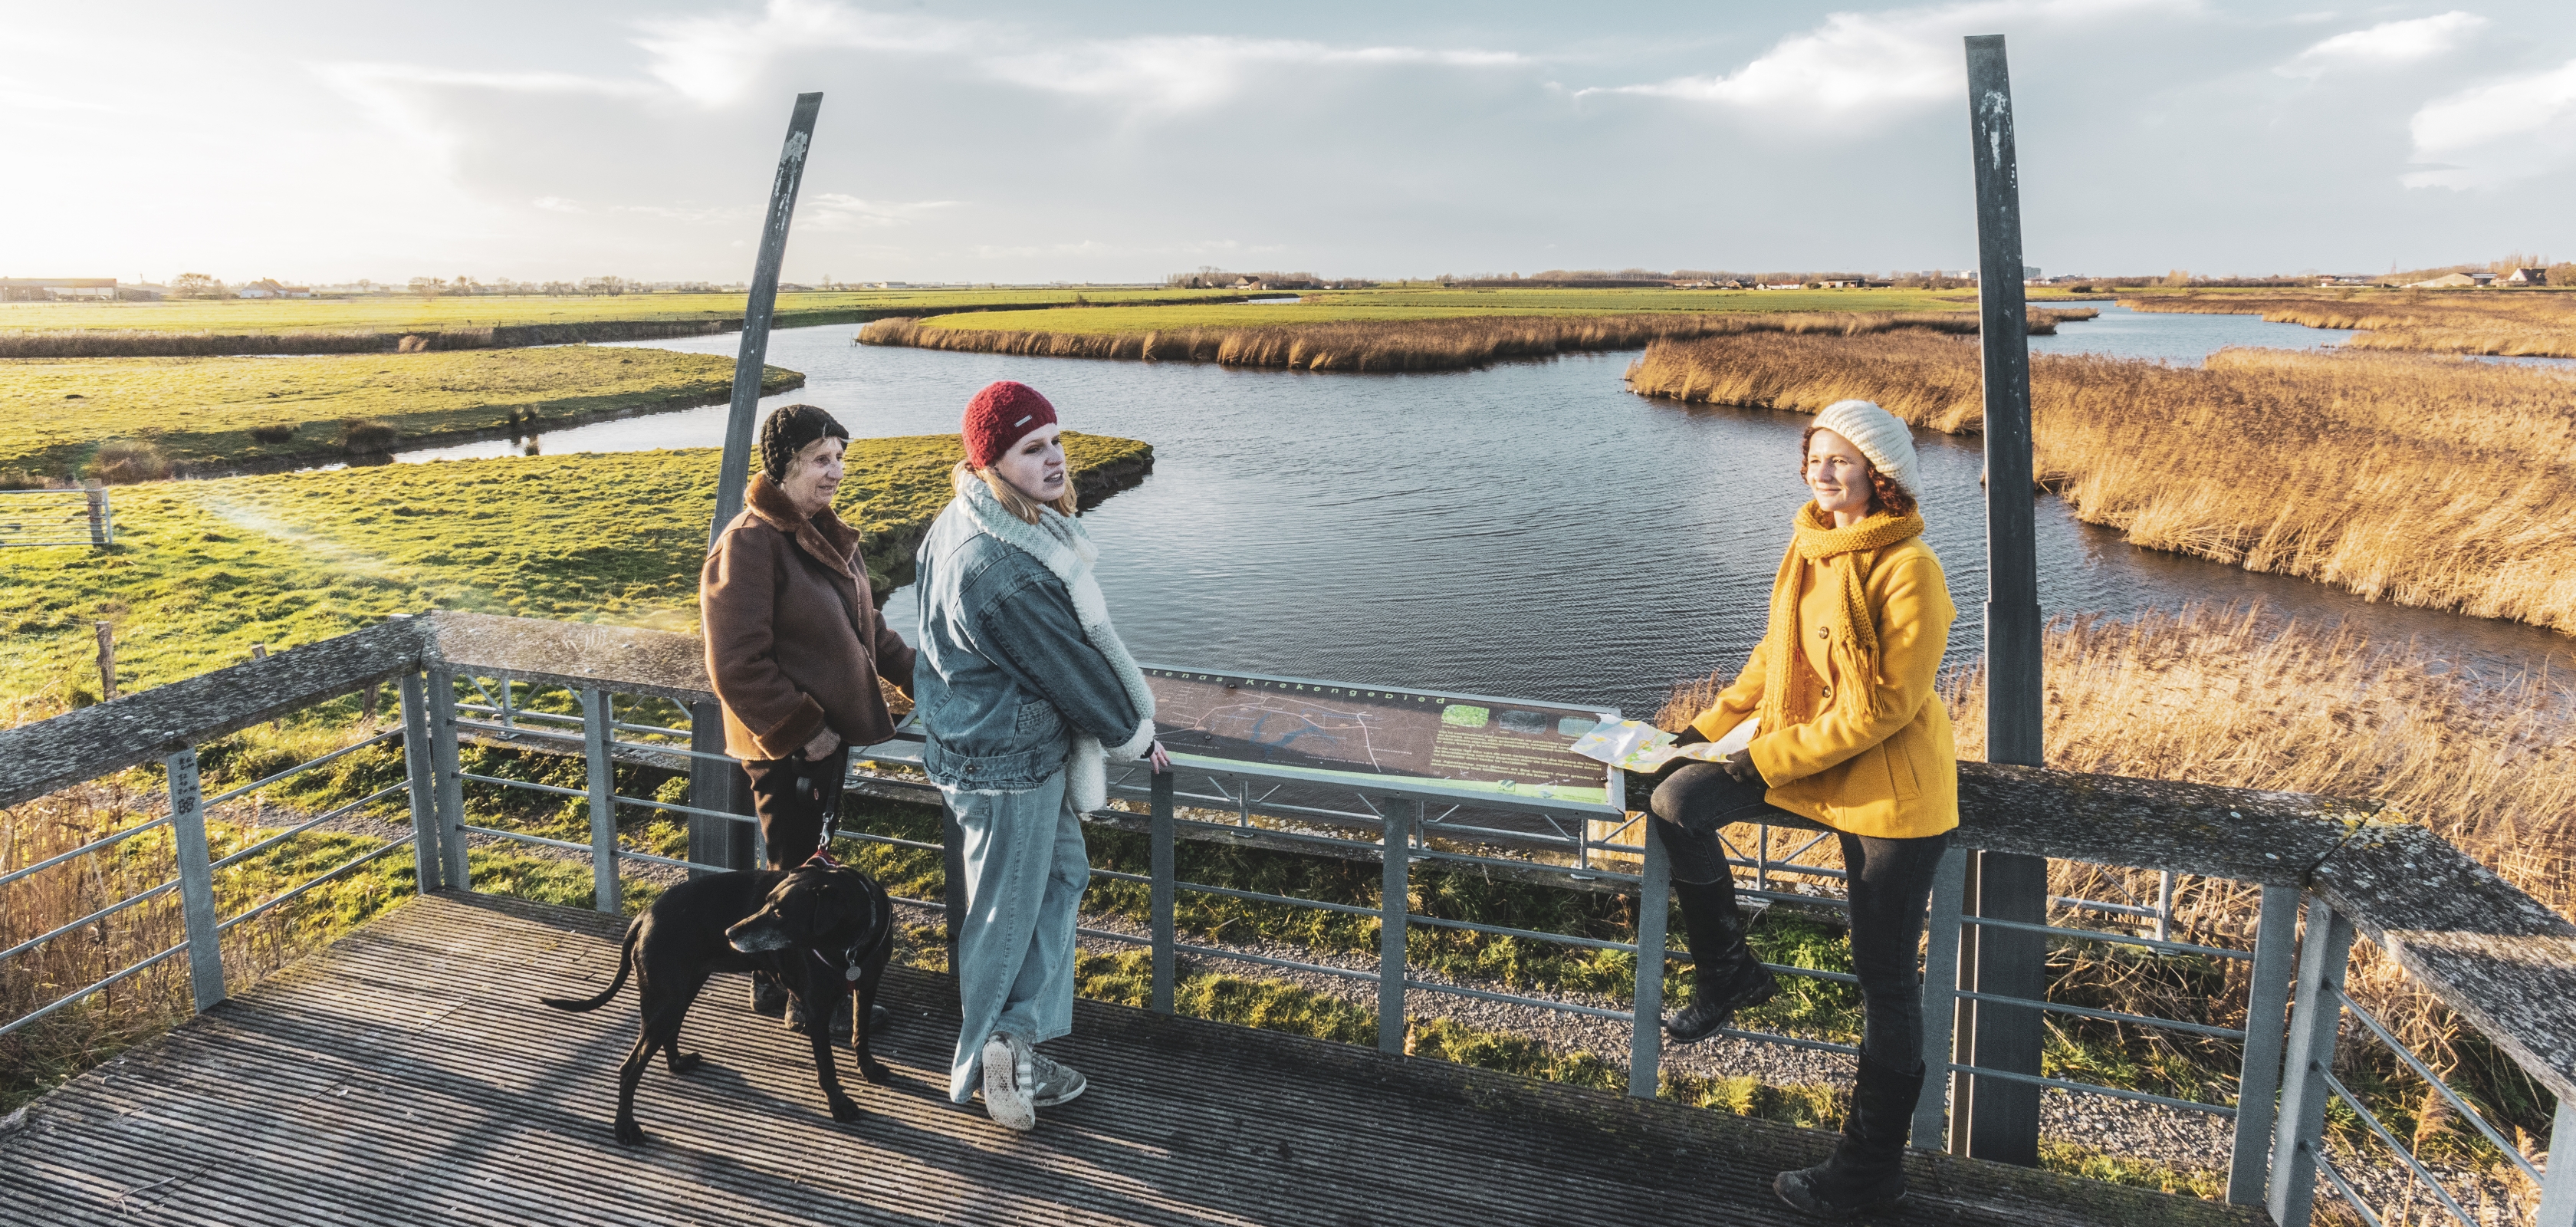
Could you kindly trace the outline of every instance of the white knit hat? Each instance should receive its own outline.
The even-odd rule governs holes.
[[[1902,421],[1871,401],[1852,399],[1833,403],[1815,418],[1812,426],[1831,431],[1852,443],[1878,472],[1890,478],[1906,495],[1920,499],[1916,453],[1909,428]]]

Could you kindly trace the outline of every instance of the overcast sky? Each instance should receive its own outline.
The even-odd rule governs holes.
[[[1907,269],[1974,265],[1961,35],[2007,34],[2019,121],[2028,260],[2050,271],[2382,271],[2501,257],[2514,248],[2576,259],[2576,6],[2562,0],[2325,6],[2313,0],[1987,0],[1935,5],[1370,3],[1041,5],[784,0],[685,4],[451,0],[416,5],[0,1],[0,274],[333,281],[437,276],[744,280],[793,94],[826,93],[787,261],[789,279],[1145,280],[1203,265],[1378,277],[1574,268]]]

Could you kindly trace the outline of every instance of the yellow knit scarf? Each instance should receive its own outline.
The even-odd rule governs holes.
[[[1776,577],[1766,634],[1764,689],[1758,712],[1764,734],[1804,722],[1815,713],[1790,709],[1792,666],[1802,649],[1798,594],[1801,564],[1824,560],[1832,573],[1823,582],[1839,582],[1842,598],[1838,629],[1827,651],[1847,680],[1845,692],[1860,691],[1857,701],[1874,708],[1878,688],[1873,684],[1880,645],[1866,601],[1864,582],[1880,550],[1920,535],[1926,524],[1918,511],[1900,517],[1878,513],[1850,527],[1837,529],[1811,500],[1793,517],[1793,537]]]

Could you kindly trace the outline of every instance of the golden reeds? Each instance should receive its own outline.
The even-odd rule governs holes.
[[[1975,334],[1979,322],[1973,312],[1784,312],[1708,314],[1659,313],[1598,316],[1485,316],[1449,319],[1324,321],[1310,324],[1234,327],[1215,325],[1147,331],[1054,332],[942,327],[916,318],[883,319],[863,326],[859,343],[1022,355],[1140,360],[1210,361],[1232,366],[1347,372],[1386,372],[1466,369],[1508,359],[1544,357],[1563,352],[1631,349],[1659,340],[1762,333],[1851,336],[1900,331]],[[2052,333],[2058,319],[2091,312],[2033,312],[2029,323],[2033,333]]]
[[[2372,599],[2576,629],[2576,486],[2565,458],[2576,453],[2576,383],[2557,371],[2430,356],[2229,349],[2198,369],[2091,356],[2036,355],[2031,371],[2036,473],[2087,521],[2121,529],[2132,543],[2329,583]],[[1982,426],[1978,350],[1942,336],[1894,333],[1857,338],[1742,336],[1653,344],[1628,373],[1632,390],[1645,394],[1813,413],[1842,398],[1872,399],[1912,424],[1954,433]]]
[[[2348,290],[2307,293],[2184,293],[2119,299],[2121,305],[2139,311],[2261,315],[2266,321],[2362,331],[2343,344],[2353,348],[2410,350],[2493,355],[2576,357],[2576,293],[2488,289],[2480,290]]]

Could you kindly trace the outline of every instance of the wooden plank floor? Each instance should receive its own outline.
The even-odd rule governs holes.
[[[1082,1002],[1074,1036],[1048,1047],[1092,1079],[1085,1099],[1045,1113],[1035,1134],[1013,1135],[945,1101],[943,1073],[957,1023],[950,980],[895,968],[887,990],[899,1022],[877,1049],[904,1080],[885,1089],[848,1082],[869,1117],[840,1127],[825,1114],[802,1039],[743,1009],[740,978],[719,978],[690,1016],[686,1039],[708,1062],[685,1078],[652,1068],[637,1099],[649,1145],[625,1149],[609,1135],[615,1066],[633,1037],[633,993],[587,1017],[547,1010],[536,996],[593,992],[615,969],[617,921],[579,912],[452,894],[409,903],[239,998],[38,1101],[24,1127],[0,1139],[0,1223],[461,1223],[573,1225],[722,1223],[1433,1224],[1459,1223],[1752,1224],[1801,1222],[1768,1194],[1771,1173],[1821,1158],[1828,1135],[1296,1038]],[[1891,1221],[1927,1224],[2259,1224],[2259,1214],[1943,1156],[1917,1156],[1914,1202]]]

